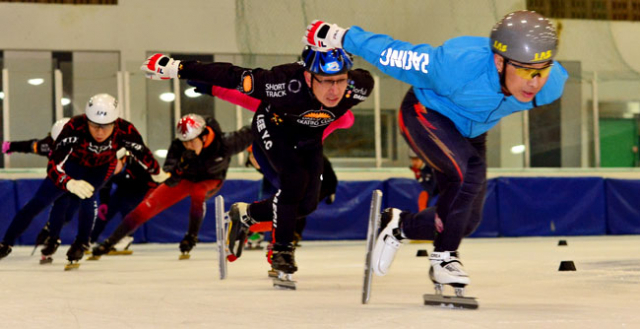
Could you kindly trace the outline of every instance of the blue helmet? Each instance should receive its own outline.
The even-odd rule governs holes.
[[[305,65],[306,70],[314,74],[321,75],[333,75],[345,73],[352,68],[353,63],[350,55],[341,48],[336,48],[325,50],[320,50],[314,47],[306,46],[302,53],[302,59]]]

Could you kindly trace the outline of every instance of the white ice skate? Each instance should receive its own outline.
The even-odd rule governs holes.
[[[464,270],[462,263],[458,260],[458,253],[455,251],[433,252],[429,255],[431,265],[430,272],[430,279],[436,284],[446,284],[454,286],[460,286],[464,287],[470,283],[468,275]]]
[[[387,208],[382,213],[380,220],[382,229],[377,238],[372,257],[373,262],[372,266],[374,271],[378,276],[382,276],[386,275],[394,259],[396,253],[402,244],[400,241],[402,238],[399,226],[401,210],[394,208]]]
[[[469,284],[470,280],[461,263],[458,258],[458,253],[455,251],[445,251],[443,252],[432,252],[430,255],[430,269],[429,273],[431,281],[435,284],[435,294],[426,294],[423,296],[425,305],[436,305],[448,307],[457,307],[473,309],[478,309],[478,304],[475,298],[464,296],[464,292],[465,286]],[[455,291],[455,296],[447,296],[443,295],[443,285],[449,285],[453,287]]]
[[[107,255],[130,255],[132,254],[132,250],[128,250],[134,239],[133,236],[125,236],[116,244],[115,244],[113,248]]]

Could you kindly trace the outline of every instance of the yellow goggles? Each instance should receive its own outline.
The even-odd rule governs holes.
[[[553,65],[553,62],[550,62],[547,66],[540,68],[532,68],[523,66],[510,61],[506,62],[515,68],[515,73],[520,77],[527,80],[531,80],[538,76],[541,78],[546,78],[550,73],[551,69]]]

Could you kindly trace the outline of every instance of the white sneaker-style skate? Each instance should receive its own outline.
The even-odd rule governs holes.
[[[380,219],[381,223],[381,231],[376,240],[376,242],[372,256],[372,266],[374,273],[379,276],[383,276],[386,275],[394,259],[396,253],[402,244],[401,240],[402,238],[400,227],[400,216],[401,210],[394,208],[388,208],[383,211]]]
[[[471,282],[458,257],[457,251],[445,251],[443,252],[434,252],[430,254],[430,269],[429,273],[431,281],[434,282],[435,294],[427,294],[423,295],[424,303],[426,305],[474,309],[478,309],[478,303],[474,297],[464,297],[465,287]],[[449,285],[453,287],[455,292],[455,296],[448,296],[443,294],[443,285]]]
[[[469,276],[462,266],[462,264],[458,258],[458,251],[449,251],[437,252],[433,251],[429,256],[429,260],[431,263],[431,267],[429,270],[429,276],[434,284],[447,284],[456,287],[464,287],[470,283]]]
[[[126,235],[128,236],[123,237],[119,242],[114,245],[112,250],[109,251],[108,255],[130,255],[133,253],[132,252],[129,248],[134,240],[133,236],[132,236]]]

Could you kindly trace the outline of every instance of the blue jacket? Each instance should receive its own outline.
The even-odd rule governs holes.
[[[490,46],[489,38],[464,36],[451,39],[438,47],[433,47],[427,44],[415,45],[394,39],[386,35],[367,32],[356,26],[352,26],[345,35],[343,45],[345,50],[362,57],[385,73],[397,79],[412,85],[417,98],[426,107],[436,111],[452,120],[462,135],[466,137],[475,137],[484,133],[498,123],[501,118],[516,112],[533,108],[534,102],[522,103],[512,96],[506,97],[501,91],[501,86]],[[547,82],[536,96],[534,100],[537,106],[551,103],[561,97],[568,74],[560,64],[555,61]]]

